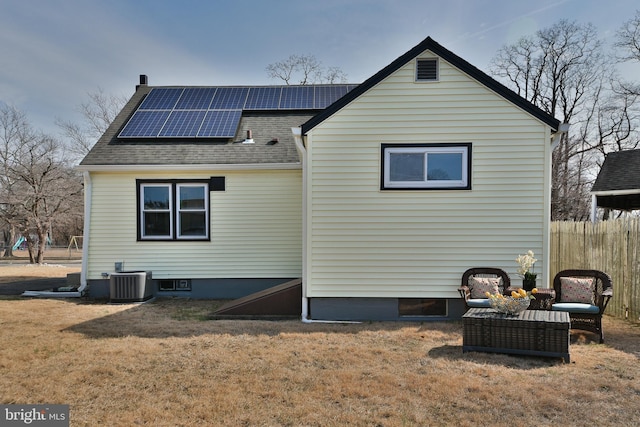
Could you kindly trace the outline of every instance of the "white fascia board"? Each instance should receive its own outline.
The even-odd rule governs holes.
[[[198,164],[178,165],[174,164],[160,165],[80,165],[76,166],[76,170],[83,172],[124,172],[147,171],[181,171],[204,170],[289,170],[302,169],[301,163],[276,163],[254,164]]]
[[[596,196],[622,196],[627,195],[640,194],[640,189],[629,189],[627,190],[618,190],[600,191],[592,192],[590,193]]]

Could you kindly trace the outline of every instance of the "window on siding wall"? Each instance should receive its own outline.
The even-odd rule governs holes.
[[[207,236],[207,225],[206,196],[208,192],[203,184],[179,184],[177,187],[177,198],[178,202],[177,207],[177,221],[178,237],[198,237],[203,238]]]
[[[209,205],[208,196],[209,192],[208,183],[179,181],[170,182],[139,182],[138,192],[139,196],[139,226],[138,239],[143,240],[204,240],[209,239]]]
[[[471,188],[470,176],[471,164],[471,144],[382,144],[382,189],[456,189],[465,190]]]

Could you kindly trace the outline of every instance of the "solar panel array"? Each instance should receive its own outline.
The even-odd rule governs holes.
[[[357,85],[309,85],[302,86],[226,87],[153,88],[149,93],[119,134],[119,138],[231,138],[235,136],[243,111],[294,110],[325,109]]]

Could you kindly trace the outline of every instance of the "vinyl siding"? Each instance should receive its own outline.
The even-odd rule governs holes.
[[[285,171],[246,171],[212,172],[208,171],[170,174],[152,173],[92,173],[92,208],[88,264],[88,279],[99,279],[101,272],[114,272],[114,262],[124,261],[126,270],[152,270],[154,278],[248,278],[301,277],[301,216],[301,170]],[[210,221],[211,241],[197,242],[166,241],[162,242],[137,242],[136,217],[136,179],[206,179],[212,175],[226,177],[226,192],[213,191],[209,193],[211,210]]]
[[[517,282],[515,257],[531,248],[540,259],[535,271],[544,272],[544,253],[548,244],[549,130],[547,126],[440,59],[440,82],[414,83],[414,60],[409,63],[313,129],[307,136],[308,174],[306,296],[311,297],[413,297],[456,298],[461,275],[467,268],[481,266],[502,267]],[[381,143],[440,143],[444,142],[472,143],[471,190],[381,191]]]

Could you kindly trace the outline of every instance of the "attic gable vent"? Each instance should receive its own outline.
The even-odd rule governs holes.
[[[438,75],[438,60],[434,58],[435,59],[418,59],[416,62],[416,81],[437,81],[439,76]]]

